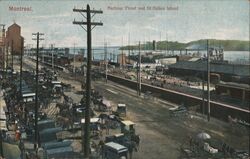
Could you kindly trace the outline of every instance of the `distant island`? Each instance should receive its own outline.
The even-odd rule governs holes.
[[[158,41],[156,42],[157,50],[167,50],[165,49],[171,50],[190,49],[201,49],[201,50],[206,48],[207,39],[203,39],[199,40],[193,41],[186,43],[182,43],[175,41]],[[209,39],[209,46],[212,47],[222,48],[226,51],[249,51],[250,49],[250,41],[234,40],[225,40]],[[146,44],[141,44],[141,49],[152,50],[153,48],[153,42],[146,42]],[[132,45],[128,46],[120,47],[120,50],[137,50],[139,47],[139,45]]]

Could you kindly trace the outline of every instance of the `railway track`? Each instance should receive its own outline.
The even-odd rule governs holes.
[[[151,84],[142,83],[142,90],[148,90],[152,91],[152,93],[160,94],[160,99],[165,100],[175,103],[180,104],[179,102],[184,100],[185,102],[186,100],[189,105],[189,106],[196,105],[202,105],[203,99],[200,97],[177,91],[150,85]],[[246,123],[250,123],[249,114],[250,116],[250,110],[232,105],[212,100],[210,101],[211,107],[211,116],[227,121],[228,117],[228,115],[235,117],[246,122]],[[116,76],[117,75],[108,74],[108,80],[110,80],[116,83],[135,89],[137,88],[137,83],[134,81],[120,77]],[[71,76],[73,75],[68,72],[67,73],[63,73],[63,77],[66,78],[73,80]],[[82,82],[84,80],[81,76],[77,75],[74,79],[78,81],[78,82]],[[57,69],[58,71],[62,73],[64,69]],[[51,67],[47,64],[43,66],[45,66],[50,68]],[[205,100],[205,104],[207,102],[206,98]],[[61,67],[62,66],[58,66],[58,68]],[[35,62],[34,58],[33,61]],[[206,109],[205,112],[206,114]]]

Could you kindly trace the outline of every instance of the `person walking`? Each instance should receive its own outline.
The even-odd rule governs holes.
[[[100,140],[99,144],[98,145],[100,148],[100,153],[101,159],[103,159],[104,155],[104,144],[105,144],[103,140]]]
[[[22,140],[23,139],[20,139],[19,144],[20,145],[18,145],[21,152],[20,157],[20,159],[24,159],[25,149],[24,144]]]

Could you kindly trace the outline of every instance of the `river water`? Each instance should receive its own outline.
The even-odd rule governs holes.
[[[250,55],[249,51],[224,51],[224,60],[226,60],[232,63],[245,64],[250,64]],[[117,61],[117,55],[122,53],[122,51],[118,49],[120,48],[118,47],[107,47],[107,59],[108,59],[115,62]],[[104,58],[104,48],[102,47],[94,47],[92,50],[92,55],[93,59],[98,60],[103,60]],[[180,53],[180,51],[160,51],[163,53],[167,55],[179,55]],[[138,54],[138,50],[133,50],[135,51],[130,51],[131,56],[132,55],[134,55]],[[200,50],[199,55],[202,56],[206,55],[206,51],[201,51]],[[79,49],[84,49],[82,48],[76,48],[75,50],[76,54],[81,50]],[[70,54],[74,54],[74,49],[72,48],[70,48]],[[128,55],[128,50],[124,50],[123,53],[127,55]],[[197,52],[188,51],[188,55],[189,54],[197,53]],[[145,52],[152,52],[152,50],[148,50]],[[185,51],[182,51],[182,54],[185,54]],[[142,54],[144,54],[144,52],[142,49]],[[86,53],[86,48],[84,48],[85,50]],[[85,56],[86,58],[86,54],[85,52]]]

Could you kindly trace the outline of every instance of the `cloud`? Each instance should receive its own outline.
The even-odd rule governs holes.
[[[207,3],[203,2],[199,3],[193,2],[172,2],[168,1],[163,3],[163,1],[159,2],[144,1],[118,2],[111,1],[109,2],[99,1],[92,1],[90,4],[96,8],[102,8],[105,13],[94,16],[93,21],[103,21],[104,26],[94,28],[92,33],[93,37],[92,39],[93,45],[103,45],[104,37],[109,41],[111,45],[121,45],[123,36],[123,43],[124,45],[128,43],[128,35],[130,32],[130,44],[138,43],[139,39],[142,42],[145,38],[147,41],[158,40],[165,40],[167,31],[169,41],[173,41],[188,42],[194,40],[210,38],[227,39],[249,40],[249,27],[246,26],[250,15],[246,16],[245,12],[249,10],[249,5],[247,8],[245,4],[238,2],[234,2],[239,5],[234,5],[235,9],[230,9],[231,3],[220,2],[221,5],[214,6],[219,2],[211,2]],[[78,13],[73,13],[72,9],[74,5],[83,6],[82,2],[71,2],[67,1],[63,2],[59,1],[47,2],[37,2],[26,2],[34,8],[34,12],[27,14],[23,14],[8,12],[4,13],[0,10],[2,23],[7,24],[12,23],[12,18],[16,19],[16,22],[22,26],[22,34],[26,40],[25,43],[33,43],[31,34],[38,31],[45,33],[45,40],[48,43],[54,43],[59,46],[72,46],[74,42],[85,45],[86,47],[86,32],[79,26],[71,24],[74,19],[79,20],[85,19]],[[107,5],[122,6],[147,6],[160,5],[165,6],[172,5],[175,4],[179,6],[179,10],[175,12],[171,11],[143,11],[139,12],[135,11],[113,11],[107,10]],[[204,8],[216,8],[214,12],[210,10],[201,10]]]
[[[68,36],[66,37],[65,37],[62,39],[55,41],[54,41],[58,47],[64,47],[69,46],[67,47],[72,46],[70,47],[74,46],[74,42],[76,45],[76,46],[80,46],[78,45],[82,46],[81,43],[83,43],[83,39],[82,39],[78,36]]]
[[[239,39],[237,38],[241,37],[241,39],[249,40],[248,37],[249,37],[249,33],[247,37],[246,34],[247,34],[246,32],[245,37],[242,32],[239,28],[220,28],[214,32],[214,35],[210,35],[212,36],[209,38],[224,39]]]
[[[71,15],[71,14],[67,12],[65,13],[60,14],[46,15],[37,15],[29,16],[30,19],[37,20],[35,19],[42,20],[46,20],[56,18],[61,18],[70,17]]]

